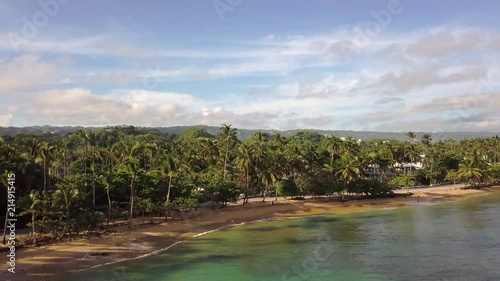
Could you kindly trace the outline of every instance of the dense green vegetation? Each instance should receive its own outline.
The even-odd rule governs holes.
[[[495,180],[500,177],[500,137],[457,141],[451,140],[433,142],[430,135],[423,135],[418,141],[415,134],[410,132],[406,141],[386,140],[357,141],[351,138],[342,139],[306,131],[286,137],[276,134],[257,133],[243,142],[239,140],[237,129],[225,124],[215,136],[199,128],[191,128],[177,135],[169,135],[153,129],[139,129],[132,127],[119,127],[77,131],[73,134],[62,136],[55,134],[28,135],[22,134],[0,138],[0,171],[16,173],[16,195],[19,205],[18,212],[31,227],[50,229],[55,238],[92,229],[105,220],[128,217],[130,227],[134,216],[148,214],[152,216],[172,216],[175,210],[195,209],[200,202],[212,202],[212,208],[218,203],[222,207],[240,197],[247,203],[249,197],[260,196],[264,202],[269,195],[275,201],[279,195],[290,197],[307,195],[318,196],[338,194],[341,199],[350,194],[373,196],[390,195],[392,188],[428,184],[465,181],[475,184]],[[420,162],[423,166],[418,171],[404,168]],[[1,201],[0,209],[5,212],[5,200]],[[5,198],[6,188],[2,187],[2,198]]]

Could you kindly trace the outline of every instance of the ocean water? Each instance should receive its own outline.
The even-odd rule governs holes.
[[[220,281],[230,280],[239,281],[311,280],[368,281],[445,280],[489,281],[500,280],[500,194],[471,198],[457,202],[359,214],[305,218],[262,222],[234,227],[200,236],[178,244],[160,255],[104,266],[67,277],[67,281]]]

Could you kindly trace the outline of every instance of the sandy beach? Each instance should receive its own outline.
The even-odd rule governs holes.
[[[467,197],[484,195],[499,191],[498,187],[479,190],[469,189],[461,189],[457,186],[447,186],[428,189],[421,189],[413,191],[413,195],[406,197],[400,195],[393,198],[352,200],[342,203],[327,197],[298,201],[282,200],[272,203],[273,198],[269,198],[264,202],[253,202],[247,205],[231,204],[227,208],[205,209],[199,209],[194,217],[190,219],[164,222],[158,217],[155,224],[136,225],[131,231],[125,226],[117,227],[114,233],[108,233],[86,237],[67,239],[45,246],[23,248],[16,251],[16,274],[7,272],[7,264],[3,261],[0,266],[0,280],[18,280],[29,281],[58,280],[67,273],[85,270],[104,264],[128,259],[144,257],[156,251],[167,248],[177,242],[192,238],[205,232],[244,223],[265,219],[364,212],[440,202],[459,200]],[[6,252],[2,252],[2,260],[6,260]]]

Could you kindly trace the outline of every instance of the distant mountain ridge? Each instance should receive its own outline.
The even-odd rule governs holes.
[[[285,137],[301,132],[306,131],[314,132],[323,135],[332,135],[340,137],[351,137],[355,139],[383,139],[408,140],[407,132],[388,132],[366,131],[336,130],[301,129],[287,130],[268,130],[248,129],[238,128],[238,135],[239,139],[244,140],[250,137],[257,132],[273,134],[278,132]],[[72,126],[47,126],[7,127],[0,127],[0,136],[12,136],[18,134],[41,134],[52,133],[62,135],[71,134],[82,129],[94,129],[114,127],[124,127],[122,126],[110,126],[94,127]],[[438,132],[434,133],[426,132],[415,132],[418,140],[424,133],[429,133],[433,140],[453,139],[458,140],[476,138],[485,138],[500,135],[500,132]],[[216,135],[219,131],[220,127],[216,126],[194,125],[196,126],[182,126],[160,127],[148,127],[130,126],[138,129],[147,130],[158,131],[169,134],[179,134],[190,128],[194,127],[203,129],[212,135]]]

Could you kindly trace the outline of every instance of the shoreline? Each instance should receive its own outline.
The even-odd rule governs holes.
[[[213,232],[245,224],[254,223],[271,219],[289,219],[307,217],[349,214],[396,209],[406,207],[412,207],[456,201],[472,197],[491,194],[500,191],[499,187],[486,188],[478,190],[472,189],[460,189],[460,187],[443,187],[442,189],[416,192],[411,196],[405,197],[356,199],[342,203],[327,197],[297,201],[288,200],[275,202],[253,202],[248,205],[238,205],[232,204],[225,208],[213,210],[209,209],[202,209],[192,218],[184,220],[137,226],[130,230],[126,229],[119,229],[114,233],[107,233],[97,236],[70,239],[43,246],[18,249],[16,253],[17,259],[16,274],[9,273],[5,262],[0,267],[0,276],[2,280],[23,280],[51,281],[58,280],[66,275],[129,260],[139,259],[160,254],[188,239],[192,239]]]

